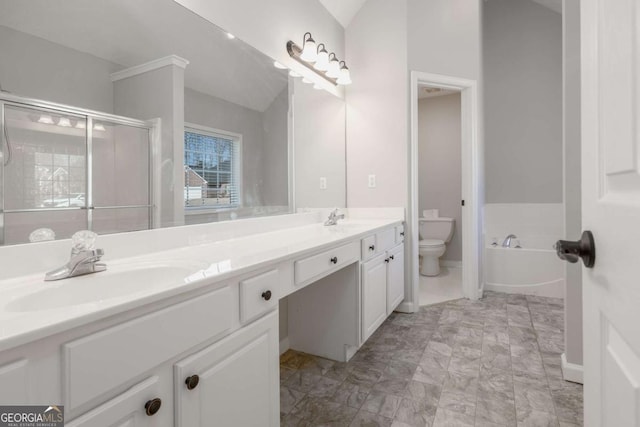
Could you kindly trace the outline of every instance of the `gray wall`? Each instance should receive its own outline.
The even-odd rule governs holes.
[[[261,191],[263,186],[262,179],[264,165],[263,160],[263,132],[262,113],[224,100],[189,89],[185,89],[185,122],[232,132],[242,134],[242,198],[244,206],[263,206]]]
[[[461,100],[460,93],[422,99],[419,102],[418,118],[419,152],[419,211],[421,217],[423,209],[440,209],[440,216],[451,217],[455,219],[455,228],[453,236],[442,259],[447,260],[462,261],[462,244],[461,171]]]
[[[17,95],[29,97],[111,113],[114,107],[113,87],[109,75],[123,67],[101,59],[6,27],[0,25],[0,83],[4,89]]]
[[[300,79],[295,79],[293,102],[294,132],[294,178],[295,208],[346,207],[345,159],[345,102],[323,90],[313,89],[312,85],[303,83]],[[320,189],[320,177],[327,178],[327,189]]]
[[[161,226],[183,225],[184,219],[184,171],[183,164],[184,140],[184,69],[174,65],[170,65],[114,82],[115,114],[146,120],[160,117],[161,121],[160,171],[159,176]]]
[[[581,121],[580,36],[580,0],[564,0],[563,4],[564,34],[564,161],[565,170],[564,183],[565,207],[565,238],[569,240],[576,240],[581,234]],[[582,268],[580,264],[566,264],[565,325],[565,352],[568,363],[582,365],[583,360],[582,301]]]
[[[289,88],[285,87],[281,93],[263,113],[263,131],[264,139],[263,162],[265,166],[263,172],[263,190],[262,195],[265,206],[287,206],[289,202],[289,195],[288,188],[289,184],[288,175],[289,170],[288,151],[288,125],[289,103]]]
[[[562,157],[562,19],[561,15],[530,0],[488,0],[484,6],[484,51],[485,143],[486,203],[562,203],[563,164]]]

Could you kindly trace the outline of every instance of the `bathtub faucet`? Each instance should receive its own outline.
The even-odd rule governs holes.
[[[502,244],[502,247],[510,248],[512,239],[516,239],[517,237],[517,236],[513,234],[509,234],[505,239]]]

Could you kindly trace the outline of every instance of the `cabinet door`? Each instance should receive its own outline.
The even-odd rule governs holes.
[[[389,262],[387,272],[387,315],[391,314],[404,298],[404,291],[405,287],[404,278],[404,245],[400,245],[388,252]]]
[[[184,427],[210,426],[223,427],[252,427],[279,426],[278,312],[275,310],[269,314],[216,343],[176,364],[174,370],[176,401],[176,425]],[[198,376],[197,384],[193,379],[194,374]],[[190,387],[186,386],[189,378]]]
[[[362,334],[363,336],[363,342],[383,323],[386,318],[387,284],[387,259],[386,254],[383,254],[362,265],[362,302],[363,324]]]

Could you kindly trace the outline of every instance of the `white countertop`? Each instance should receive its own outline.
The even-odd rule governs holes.
[[[340,221],[337,226],[326,227],[318,223],[287,228],[229,239],[197,244],[131,257],[105,259],[108,271],[52,282],[44,282],[44,271],[0,281],[0,351],[30,342],[151,303],[201,288],[212,287],[232,277],[273,264],[294,259],[357,239],[374,232],[401,223],[401,219],[386,219],[356,220]]]

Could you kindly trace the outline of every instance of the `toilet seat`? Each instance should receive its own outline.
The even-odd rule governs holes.
[[[419,247],[426,248],[431,248],[440,247],[445,245],[445,242],[441,240],[437,239],[425,239],[419,241]]]

